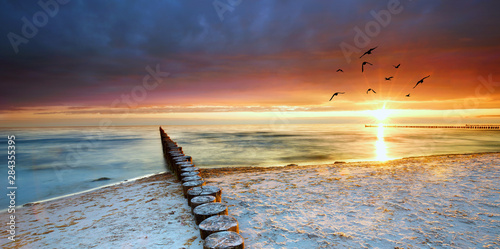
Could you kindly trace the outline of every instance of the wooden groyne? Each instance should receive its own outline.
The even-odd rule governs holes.
[[[389,128],[435,128],[456,129],[463,129],[484,130],[500,130],[500,125],[468,125],[470,124],[462,125],[389,125],[381,124],[383,125],[371,124],[366,124],[365,127],[379,127],[381,126]]]
[[[221,197],[222,191],[219,187],[211,185],[207,185],[193,161],[192,157],[184,154],[182,148],[167,135],[161,127],[159,127],[164,157],[167,163],[167,168],[181,181],[184,195],[188,202],[188,204],[191,208],[197,225],[200,230],[200,235],[204,242],[204,249],[220,248],[235,249],[244,249],[244,241],[239,232],[238,221],[233,217],[228,215],[228,209],[227,205],[221,202]]]

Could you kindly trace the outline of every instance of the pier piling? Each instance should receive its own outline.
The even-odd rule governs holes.
[[[192,157],[185,155],[181,147],[166,134],[162,127],[159,127],[162,148],[166,163],[167,169],[174,174],[181,183],[183,193],[189,204],[192,210],[196,224],[199,225],[203,222],[203,231],[199,226],[201,238],[204,240],[204,248],[225,248],[244,249],[244,240],[239,234],[239,228],[237,220],[233,217],[228,215],[228,208],[226,204],[221,203],[222,190],[216,186],[207,186],[201,175],[199,168],[194,165]]]
[[[500,125],[468,125],[470,124],[462,125],[394,125],[380,124],[382,125],[374,124],[366,124],[365,127],[379,127],[381,126],[389,128],[431,128],[452,129],[459,129],[490,130],[500,130]]]

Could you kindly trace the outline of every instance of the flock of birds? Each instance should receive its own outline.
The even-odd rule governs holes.
[[[371,55],[372,53],[378,46],[376,47],[371,48],[358,58],[362,58],[366,55]],[[369,62],[365,61],[363,61],[361,66],[362,72],[363,74],[365,69],[365,65],[368,65],[373,66],[373,64]],[[414,90],[419,84],[423,84],[424,80],[430,77],[430,75],[428,75],[417,82],[413,88]],[[334,97],[339,95],[340,94],[345,94],[345,92],[335,92],[332,96],[329,101],[331,101]],[[376,93],[375,89],[369,88],[366,92],[366,94],[369,94],[369,92],[373,92],[375,95]],[[384,77],[386,81],[389,81],[395,77],[391,76],[389,77]],[[392,66],[396,69],[398,69],[402,65],[400,64]],[[343,73],[344,71],[341,69],[339,69],[335,72]],[[410,97],[410,93],[409,93],[404,97]]]

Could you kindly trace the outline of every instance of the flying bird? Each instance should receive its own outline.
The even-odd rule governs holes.
[[[334,97],[338,95],[339,94],[345,94],[345,92],[335,92],[332,96],[330,100],[329,100],[330,102],[333,98]]]
[[[385,80],[389,81],[394,77],[392,76],[388,77],[389,78],[385,77]]]
[[[427,78],[431,76],[429,75],[425,77],[418,81],[416,84],[413,88],[416,88],[419,84],[423,83],[423,81]]]
[[[364,65],[369,64],[370,65],[374,65],[370,63],[365,61],[365,62],[362,63],[362,72],[364,72]]]
[[[366,92],[366,94],[370,93],[368,92],[371,91],[376,94],[376,92],[371,88],[369,88]]]
[[[399,64],[396,66],[393,65],[394,68],[398,69],[399,68],[401,64]]]
[[[374,50],[379,46],[372,48],[367,51],[361,56],[360,57],[361,59],[364,55],[371,54],[373,50]]]
[[[341,69],[339,69],[335,72],[345,72]]]
[[[405,95],[406,97],[410,97],[410,92],[409,94]]]

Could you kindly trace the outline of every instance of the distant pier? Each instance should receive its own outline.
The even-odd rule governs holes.
[[[436,128],[457,129],[465,129],[484,130],[500,130],[500,125],[468,125],[470,124],[462,125],[388,125],[382,124],[381,126],[389,128]],[[366,124],[365,127],[378,127],[381,125],[375,124]]]

